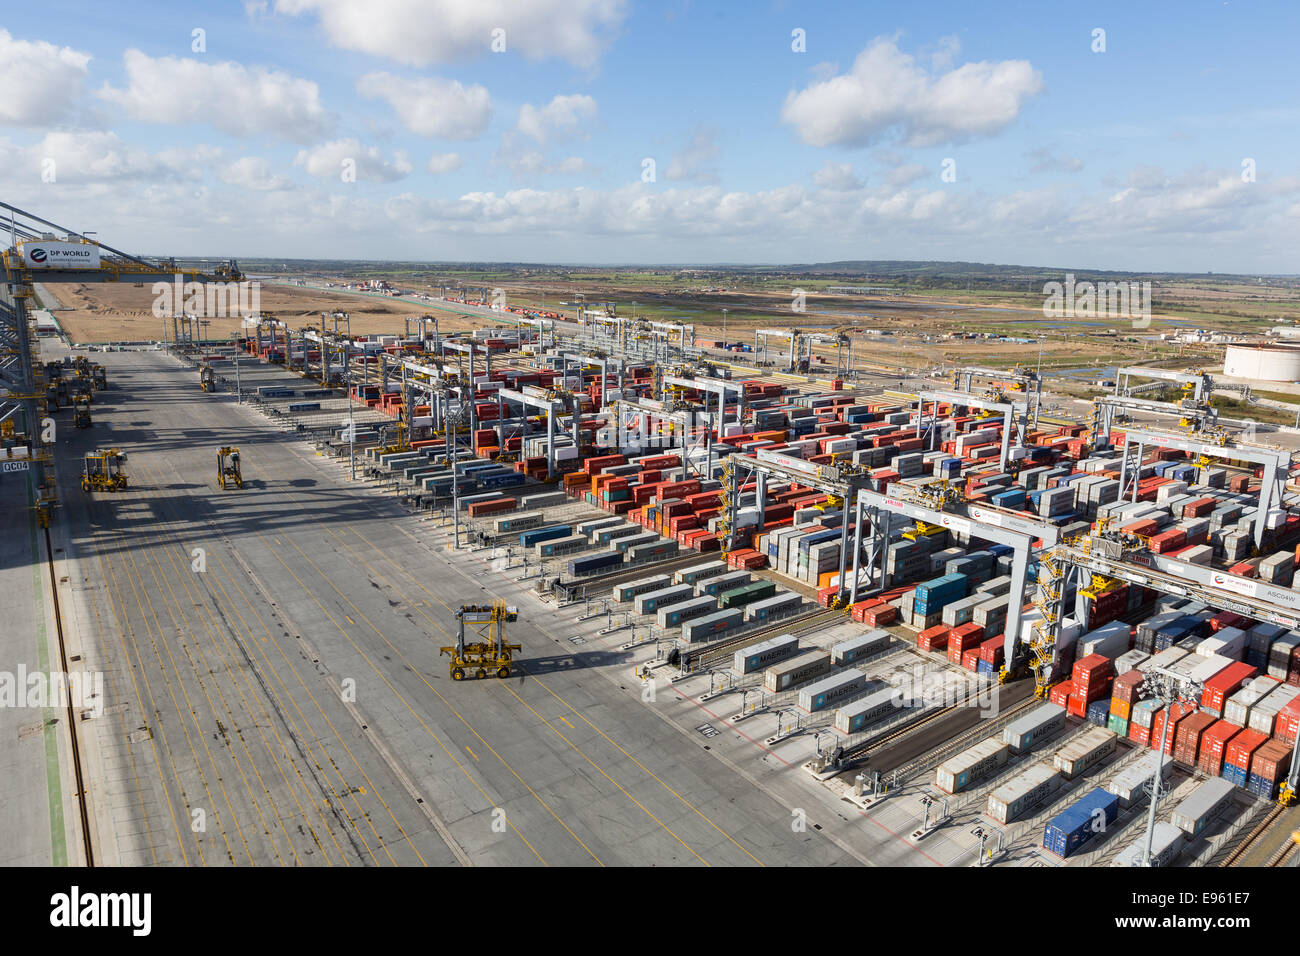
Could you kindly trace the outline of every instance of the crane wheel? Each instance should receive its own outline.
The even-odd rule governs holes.
[[[465,676],[464,670],[460,668],[454,668],[451,672],[452,679],[458,681],[464,680]]]
[[[496,676],[501,679],[507,679],[510,675],[510,668],[506,666],[502,666],[496,671]]]
[[[476,670],[475,675],[476,679],[482,679],[486,678],[487,674],[487,670],[481,667]]]

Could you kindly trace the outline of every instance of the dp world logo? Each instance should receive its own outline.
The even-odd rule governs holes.
[[[47,252],[42,248],[36,248],[30,251],[30,257],[33,262],[40,263],[46,262],[47,258]]]

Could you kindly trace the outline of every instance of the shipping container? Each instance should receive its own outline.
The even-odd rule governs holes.
[[[714,640],[719,638],[743,624],[742,609],[725,609],[686,621],[681,626],[681,636],[683,641],[691,643]]]
[[[1121,771],[1107,784],[1105,789],[1119,798],[1121,807],[1127,808],[1132,805],[1142,803],[1148,796],[1147,788],[1154,778],[1158,766],[1160,768],[1162,781],[1167,780],[1172,773],[1173,761],[1169,755],[1154,753],[1143,753],[1137,762]]]
[[[540,543],[535,546],[535,554],[539,557],[554,557],[590,548],[591,542],[583,535],[569,535]]]
[[[808,713],[814,713],[835,706],[839,703],[862,693],[867,688],[867,677],[860,671],[850,668],[822,679],[799,691],[798,702],[799,708]]]
[[[790,634],[785,634],[758,643],[746,648],[734,651],[732,669],[738,674],[746,674],[762,670],[778,662],[788,659],[798,652],[799,645],[797,636]]]
[[[1117,740],[1115,735],[1102,728],[1093,728],[1068,743],[1053,755],[1053,765],[1068,779],[1073,779],[1097,764],[1115,751]]]
[[[524,547],[531,547],[541,542],[571,535],[571,529],[569,525],[552,525],[523,532],[520,536],[520,545]]]
[[[742,608],[749,604],[772,597],[775,593],[776,587],[774,582],[766,580],[759,580],[733,588],[719,591],[717,595],[720,605],[724,608]]]
[[[745,620],[754,622],[773,621],[799,612],[804,604],[802,596],[792,593],[780,593],[744,606]]]
[[[619,567],[623,564],[624,556],[618,552],[608,551],[599,554],[570,559],[568,567],[569,574],[574,577],[581,577],[593,575]]]
[[[874,629],[865,634],[836,644],[831,649],[833,663],[837,666],[843,666],[878,653],[888,648],[891,642],[891,635],[886,630]]]
[[[539,527],[545,522],[545,515],[541,512],[523,512],[495,519],[493,523],[494,534],[517,533]]]
[[[1009,745],[1013,753],[1020,755],[1063,731],[1066,725],[1066,709],[1055,704],[1047,703],[1036,708],[1026,715],[1013,722],[1003,729],[1002,736],[1003,742]]]
[[[612,598],[618,603],[628,603],[641,594],[662,589],[669,586],[672,582],[667,574],[661,574],[613,586],[611,593]]]
[[[906,699],[893,687],[886,687],[873,692],[862,698],[843,705],[837,709],[834,720],[834,728],[844,734],[855,734],[884,719],[905,709],[919,706],[919,701]]]
[[[1059,791],[1063,781],[1060,772],[1046,763],[1037,763],[1007,783],[989,794],[986,812],[991,818],[1004,825],[1012,822],[1027,811],[1041,804],[1046,798]]]
[[[725,563],[720,561],[714,561],[695,565],[675,571],[673,578],[673,583],[683,583],[695,585],[706,579],[716,577],[728,573],[729,569]]]
[[[945,793],[954,794],[960,792],[1007,763],[1011,748],[1000,740],[989,739],[946,761],[936,769],[936,786]]]
[[[1175,808],[1171,817],[1171,822],[1189,835],[1194,836],[1200,834],[1232,804],[1234,787],[1230,782],[1221,778],[1213,778],[1203,783]]]
[[[1098,787],[1090,792],[1047,824],[1045,828],[1043,842],[1044,848],[1062,858],[1068,857],[1076,852],[1099,832],[1104,832],[1106,828],[1118,816],[1119,798]]]
[[[783,691],[825,674],[831,669],[831,661],[829,653],[819,650],[810,650],[788,660],[769,666],[764,673],[764,686],[766,690],[773,693]]]
[[[655,614],[660,608],[692,599],[696,596],[693,588],[688,585],[671,585],[657,590],[642,593],[633,598],[633,608],[636,614]]]
[[[1112,862],[1112,867],[1165,867],[1174,862],[1181,853],[1186,843],[1186,834],[1178,827],[1170,823],[1157,822],[1151,831],[1152,835],[1149,862],[1148,862],[1145,835],[1119,853]]]
[[[688,620],[715,612],[718,608],[716,600],[709,595],[699,597],[689,597],[686,601],[677,602],[667,606],[660,606],[657,610],[657,621],[659,628],[674,627]]]

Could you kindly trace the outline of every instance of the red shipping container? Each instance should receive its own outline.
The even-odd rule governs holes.
[[[1152,722],[1150,744],[1151,749],[1158,748],[1163,735],[1165,722],[1169,719],[1169,728],[1163,752],[1172,756],[1180,723],[1196,711],[1192,704],[1178,703],[1162,709],[1156,713]]]
[[[1277,716],[1274,727],[1274,733],[1277,738],[1287,743],[1296,743],[1297,734],[1300,729],[1300,697],[1297,697],[1284,707]]]
[[[1067,699],[1066,708],[1069,714],[1083,718],[1086,717],[1086,711],[1088,703],[1085,699],[1077,694],[1071,693]]]
[[[1049,701],[1058,706],[1065,707],[1069,696],[1073,694],[1073,682],[1068,680],[1057,684],[1052,687],[1049,692]]]
[[[1130,705],[1136,702],[1139,688],[1143,682],[1144,678],[1141,672],[1137,670],[1130,670],[1114,679],[1112,686],[1112,696]]]
[[[898,609],[892,605],[886,604],[869,609],[864,617],[864,622],[872,627],[884,627],[894,623],[897,617]]]
[[[1281,781],[1288,773],[1291,765],[1293,745],[1270,739],[1254,752],[1249,772],[1275,783]]]
[[[978,671],[979,653],[979,648],[977,647],[964,652],[961,659],[961,666],[966,669],[973,671]]]
[[[1005,651],[1005,635],[998,635],[982,642],[979,646],[979,659],[996,667],[1002,664]]]
[[[1221,776],[1225,751],[1228,743],[1241,732],[1242,728],[1225,720],[1219,720],[1202,733],[1197,766],[1204,772],[1212,776]]]
[[[1072,672],[1072,677],[1076,683],[1087,684],[1098,678],[1103,678],[1111,673],[1111,660],[1099,654],[1091,654],[1075,662]]]
[[[1145,747],[1149,746],[1150,736],[1150,728],[1140,726],[1134,722],[1130,722],[1128,738],[1140,746]]]
[[[1225,749],[1224,762],[1249,773],[1252,756],[1269,739],[1265,734],[1247,728],[1237,735],[1230,741]]]
[[[1257,668],[1242,662],[1234,662],[1205,682],[1201,702],[1202,707],[1221,717],[1226,698],[1240,689],[1244,682],[1254,677],[1258,673]]]
[[[918,636],[918,649],[925,651],[936,651],[946,649],[948,642],[950,629],[942,625],[938,625],[921,632]]]
[[[1177,735],[1173,752],[1175,759],[1189,766],[1195,766],[1204,732],[1216,722],[1216,716],[1202,712],[1197,712],[1190,715],[1178,723]]]

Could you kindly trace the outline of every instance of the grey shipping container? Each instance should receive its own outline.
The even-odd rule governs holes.
[[[797,636],[790,634],[785,634],[758,643],[746,648],[739,649],[734,652],[732,669],[739,674],[747,674],[762,670],[774,664],[787,659],[797,653],[799,645]]]
[[[764,688],[770,692],[779,692],[827,673],[831,667],[830,655],[826,651],[812,650],[801,654],[791,659],[768,667],[764,675]]]

